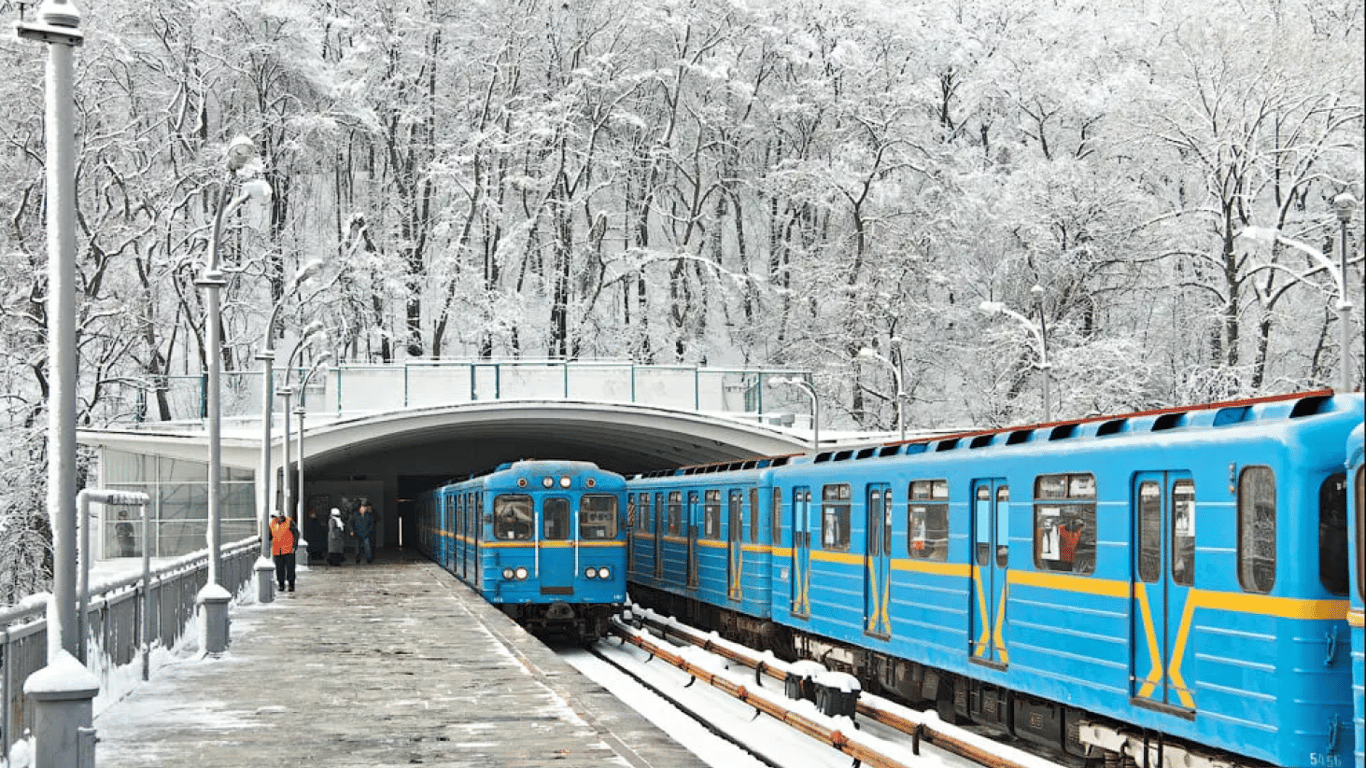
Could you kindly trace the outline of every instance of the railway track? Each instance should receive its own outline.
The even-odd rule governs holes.
[[[843,690],[822,698],[826,710],[844,708],[848,713],[827,714],[811,700],[790,698],[788,678],[805,676],[811,667],[793,667],[764,654],[716,638],[644,611],[636,611],[628,622],[614,622],[615,640],[601,640],[591,651],[597,659],[636,681],[707,728],[712,734],[742,748],[759,765],[781,768],[860,765],[881,768],[915,768],[930,759],[939,766],[1006,768],[1059,768],[1059,764],[938,721],[937,716],[907,709],[874,696],[859,695],[856,710]],[[712,699],[698,699],[698,682],[708,685]],[[673,668],[672,678],[660,678],[657,670],[664,665]],[[728,706],[717,704],[717,697],[729,702]]]

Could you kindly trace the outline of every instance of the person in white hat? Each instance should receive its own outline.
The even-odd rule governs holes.
[[[334,507],[330,512],[328,523],[328,534],[327,561],[331,566],[339,565],[343,559],[345,540],[344,532],[346,527],[340,510]]]

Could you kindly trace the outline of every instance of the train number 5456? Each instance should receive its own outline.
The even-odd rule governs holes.
[[[1340,755],[1333,753],[1310,753],[1310,765],[1319,768],[1342,768],[1343,762]]]

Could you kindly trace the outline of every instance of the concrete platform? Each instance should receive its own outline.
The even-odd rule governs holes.
[[[388,552],[373,564],[314,567],[299,574],[296,593],[279,595],[273,604],[234,606],[230,649],[219,658],[186,659],[157,669],[152,679],[96,717],[98,766],[179,766],[189,768],[242,768],[246,766],[564,766],[622,765],[636,768],[702,766],[703,762],[591,681],[560,661],[552,652],[433,563]]]

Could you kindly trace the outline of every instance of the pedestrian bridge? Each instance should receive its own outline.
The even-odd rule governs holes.
[[[800,389],[774,382],[801,372],[573,362],[413,363],[392,366],[344,365],[312,372],[288,370],[272,375],[270,451],[273,480],[265,495],[271,507],[304,511],[354,507],[368,497],[380,516],[379,546],[401,543],[406,502],[425,488],[505,462],[526,458],[577,458],[626,474],[675,466],[799,452],[810,444],[809,400]],[[99,487],[148,493],[153,524],[148,545],[156,556],[175,556],[204,546],[208,443],[198,377],[169,380],[152,393],[155,406],[131,410],[138,418],[106,429],[81,431],[79,441],[97,449]],[[263,373],[228,376],[222,397],[222,537],[229,541],[252,535],[260,522],[257,480],[265,438]],[[112,552],[114,509],[102,510],[100,555]],[[284,388],[302,393],[303,408],[279,394]],[[148,422],[149,411],[179,418]],[[302,505],[297,492],[299,469],[303,475]]]

